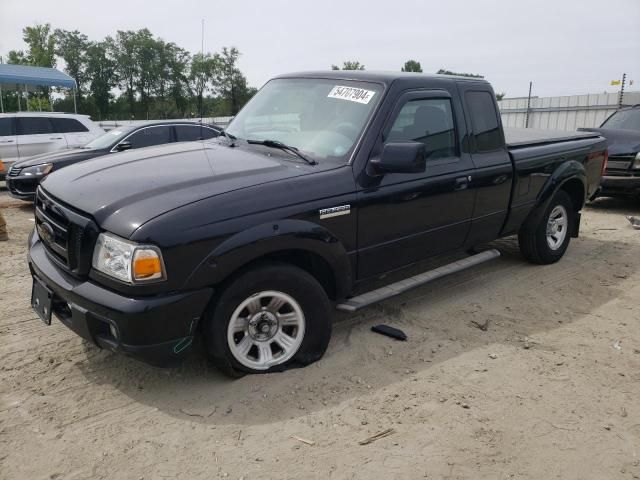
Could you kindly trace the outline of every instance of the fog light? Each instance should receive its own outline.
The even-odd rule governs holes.
[[[110,330],[110,334],[116,339],[118,339],[118,334],[117,330],[113,324],[110,324],[109,328]]]

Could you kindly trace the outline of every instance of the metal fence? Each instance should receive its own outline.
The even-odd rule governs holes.
[[[532,97],[529,109],[527,111],[527,97],[504,99],[498,102],[501,112],[504,127],[521,128],[535,128],[573,131],[581,127],[599,127],[604,120],[618,109],[619,97],[618,93],[603,93],[601,94],[592,94],[554,97]],[[640,104],[640,91],[625,92],[623,100],[623,106]]]

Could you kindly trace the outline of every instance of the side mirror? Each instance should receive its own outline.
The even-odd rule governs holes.
[[[116,150],[120,152],[121,151],[123,151],[128,150],[132,148],[132,146],[131,142],[127,141],[122,141],[124,142],[120,142],[116,147]]]
[[[372,159],[370,162],[378,173],[417,173],[424,172],[426,167],[426,149],[424,144],[420,142],[399,142],[395,143],[388,143],[384,145],[382,153],[378,159]]]

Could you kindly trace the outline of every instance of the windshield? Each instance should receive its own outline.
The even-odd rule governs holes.
[[[90,149],[100,149],[107,148],[117,143],[131,131],[133,127],[127,127],[125,128],[116,128],[93,140],[86,144],[83,148]]]
[[[604,122],[601,126],[601,128],[631,130],[640,131],[640,108],[633,108],[635,109],[621,110],[615,113]]]
[[[278,79],[268,82],[239,113],[226,130],[228,134],[239,139],[257,141],[274,140],[296,148],[316,160],[334,160],[346,162],[375,106],[380,100],[382,87],[377,84],[339,80],[307,79]]]

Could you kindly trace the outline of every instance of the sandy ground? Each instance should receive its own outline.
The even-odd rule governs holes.
[[[511,238],[499,243],[503,258],[419,289],[356,315],[337,315],[333,339],[323,360],[305,369],[232,381],[221,376],[196,351],[181,369],[160,370],[92,347],[56,321],[48,328],[29,309],[30,281],[25,260],[25,239],[32,225],[30,208],[0,193],[0,206],[8,218],[11,240],[0,247],[0,479],[174,478],[201,479],[423,478],[446,479],[640,479],[640,232],[632,230],[623,214],[639,212],[639,204],[603,199],[584,211],[582,237],[573,241],[565,258],[558,264],[542,267],[525,264]],[[402,343],[372,333],[369,327],[382,321],[403,329],[410,338]],[[388,428],[393,433],[365,446],[358,442]],[[471,324],[488,322],[487,332]]]

